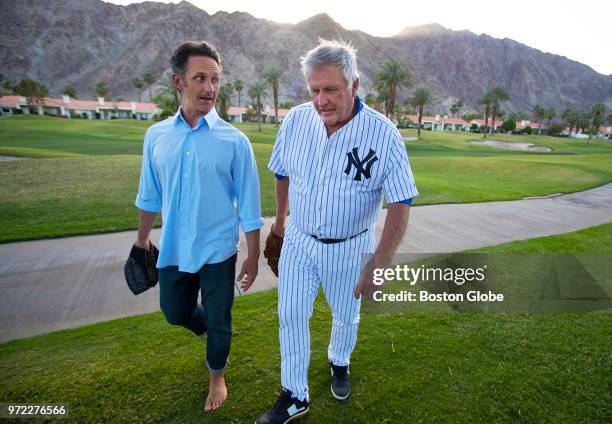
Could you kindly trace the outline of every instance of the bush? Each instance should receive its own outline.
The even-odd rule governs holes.
[[[505,132],[511,132],[515,130],[516,128],[516,122],[514,119],[510,118],[504,121],[501,127]]]
[[[160,113],[159,118],[161,120],[168,118],[166,117],[172,116],[174,115],[174,111],[173,113],[170,109],[165,109]]]
[[[548,134],[552,136],[557,136],[565,129],[565,125],[561,124],[553,124],[555,125],[551,125],[548,130]]]
[[[533,132],[533,130],[531,126],[527,125],[523,130],[523,133],[529,135],[531,135]]]

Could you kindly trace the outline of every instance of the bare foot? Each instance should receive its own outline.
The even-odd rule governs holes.
[[[209,384],[209,390],[207,398],[205,404],[204,412],[209,412],[214,410],[218,408],[223,404],[227,397],[227,389],[225,383],[224,376],[223,372],[218,374],[211,374]]]

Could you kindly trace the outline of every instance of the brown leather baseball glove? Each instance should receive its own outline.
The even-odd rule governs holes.
[[[272,228],[266,240],[264,251],[264,256],[267,260],[270,268],[276,277],[278,277],[278,265],[282,247],[283,243],[283,238],[278,236],[274,232]]]

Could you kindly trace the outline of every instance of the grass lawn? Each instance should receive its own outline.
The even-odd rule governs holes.
[[[612,419],[611,374],[612,312],[549,314],[479,314],[443,313],[363,314],[352,365],[353,391],[350,399],[341,404],[330,397],[326,352],[331,319],[328,307],[319,294],[311,323],[312,357],[310,370],[311,412],[303,422],[320,423],[498,423],[609,423]],[[184,330],[167,324],[158,312],[0,344],[0,400],[15,403],[68,403],[73,422],[163,422],[251,423],[274,402],[279,386],[279,358],[276,310],[276,290],[236,298],[234,310],[234,336],[227,380],[231,396],[219,411],[206,415],[202,410],[206,388],[206,370],[203,360],[204,343]],[[571,252],[594,251],[612,253],[612,223],[568,234],[506,244],[484,250],[498,252]]]
[[[137,226],[137,211],[133,204],[137,188],[143,135],[150,122],[126,120],[99,121],[30,116],[0,117],[0,154],[36,158],[31,160],[0,162],[0,175],[3,182],[0,189],[0,242],[133,229]],[[496,135],[491,138],[509,141],[526,141],[551,147],[554,152],[544,154],[510,151],[471,144],[469,140],[480,139],[478,134],[424,131],[421,140],[407,142],[410,159],[420,193],[414,204],[455,203],[518,199],[522,197],[583,190],[612,181],[612,143],[599,141],[587,145],[585,140],[561,139],[543,136],[520,136]],[[266,168],[278,127],[263,124],[263,131],[259,134],[256,124],[239,124],[239,128],[248,135],[253,144],[261,178],[263,214],[267,216],[274,214],[274,178]],[[402,130],[405,136],[417,135],[413,130]]]

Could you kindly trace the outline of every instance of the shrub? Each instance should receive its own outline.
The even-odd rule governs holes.
[[[523,133],[526,134],[531,135],[533,132],[533,130],[531,126],[527,125],[523,130]]]
[[[511,132],[515,130],[516,128],[516,122],[514,119],[510,118],[504,121],[501,127],[505,132]]]

